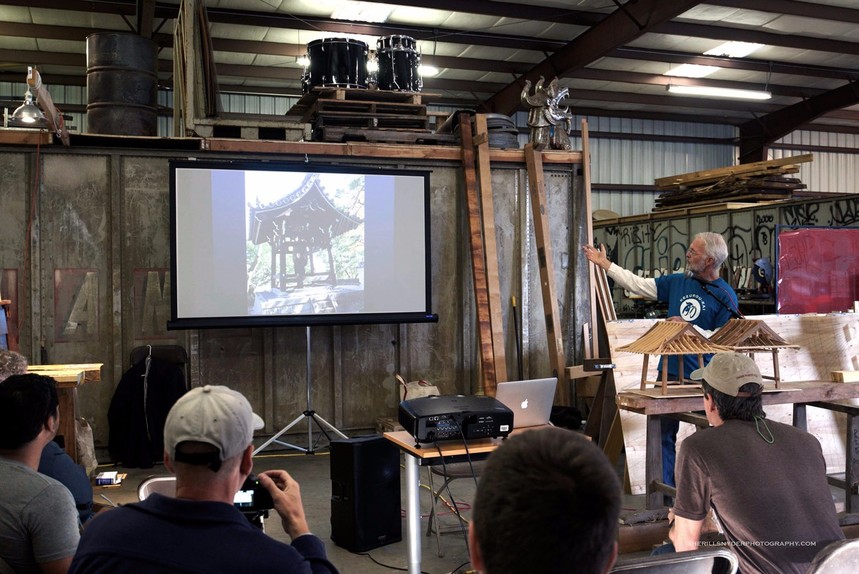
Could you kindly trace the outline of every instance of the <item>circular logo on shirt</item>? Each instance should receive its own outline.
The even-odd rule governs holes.
[[[679,311],[680,315],[685,321],[691,322],[698,318],[701,313],[702,308],[700,300],[693,297],[691,297],[681,300]]]

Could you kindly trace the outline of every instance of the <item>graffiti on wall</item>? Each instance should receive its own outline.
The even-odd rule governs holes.
[[[647,221],[615,222],[602,226],[595,222],[594,237],[596,245],[604,244],[611,260],[643,277],[654,277],[681,271],[685,268],[685,250],[697,231],[710,230],[721,233],[725,239],[729,249],[728,259],[723,270],[723,277],[739,292],[765,292],[771,287],[759,278],[761,265],[769,265],[772,271],[775,264],[776,234],[779,226],[820,226],[843,227],[859,224],[859,196],[789,203],[782,206],[765,205],[760,207],[702,215],[656,219],[656,215]],[[617,311],[630,311],[632,304],[627,301],[629,293],[624,293],[622,298],[614,298],[623,302]]]

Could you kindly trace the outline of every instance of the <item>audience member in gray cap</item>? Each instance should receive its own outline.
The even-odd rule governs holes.
[[[328,560],[322,541],[310,532],[305,516],[298,483],[284,470],[271,470],[259,474],[259,481],[270,494],[285,531],[292,539],[291,545],[276,541],[251,524],[234,505],[234,497],[252,470],[253,430],[262,423],[242,394],[223,386],[206,386],[193,389],[180,398],[169,411],[164,430],[165,466],[176,474],[176,498],[152,494],[143,501],[103,513],[91,521],[82,538],[70,571],[92,574],[192,572],[207,573],[263,572],[328,574],[338,572]]]
[[[798,428],[766,419],[762,406],[763,379],[756,363],[747,355],[730,352],[715,355],[707,366],[692,372],[691,379],[701,381],[705,414],[712,427],[696,432],[681,443],[677,464],[677,495],[674,510],[675,521],[669,535],[677,551],[699,549],[703,520],[712,506],[722,526],[730,548],[738,557],[741,572],[748,574],[757,572],[804,573],[815,555],[830,542],[844,537],[838,522],[826,475],[826,465],[819,442],[814,436]]]

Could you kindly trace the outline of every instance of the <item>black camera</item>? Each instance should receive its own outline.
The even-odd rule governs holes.
[[[260,483],[259,479],[254,474],[247,477],[241,488],[236,494],[234,498],[234,506],[243,512],[253,512],[273,509],[273,502],[270,493]]]

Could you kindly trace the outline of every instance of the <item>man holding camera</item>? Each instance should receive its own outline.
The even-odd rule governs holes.
[[[69,572],[103,573],[233,572],[337,573],[336,568],[328,561],[322,540],[310,533],[305,516],[298,483],[283,470],[265,471],[259,475],[259,483],[271,496],[274,509],[281,518],[284,530],[292,539],[291,546],[274,540],[252,525],[234,505],[235,496],[252,471],[253,431],[259,419],[244,396],[224,386],[205,386],[192,389],[176,402],[168,415],[164,428],[165,466],[176,475],[176,498],[153,494],[143,501],[103,513],[91,522],[83,536]]]

